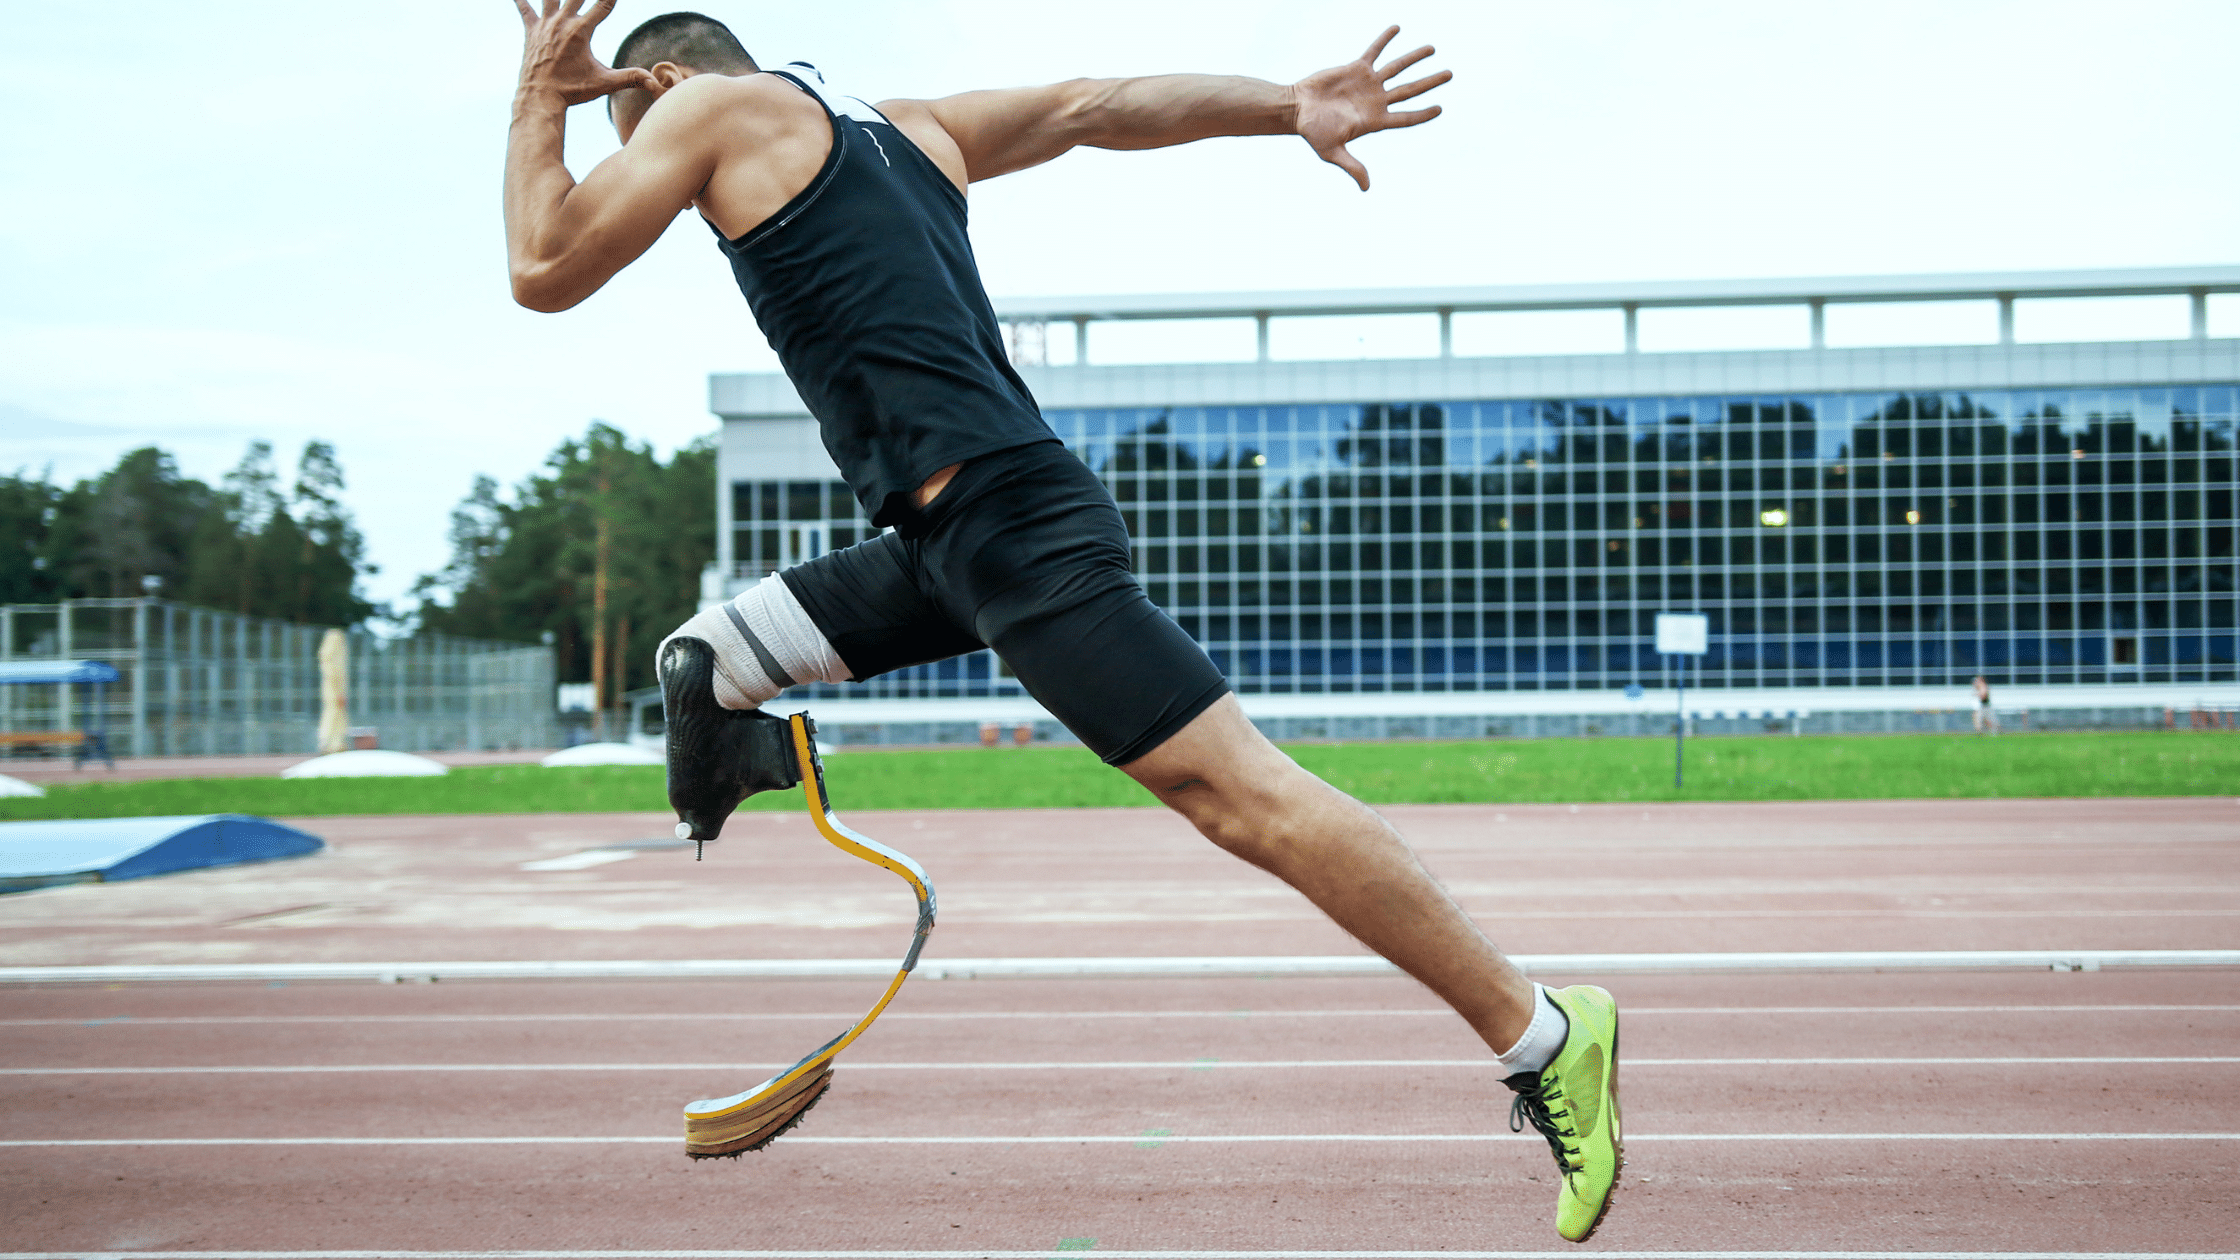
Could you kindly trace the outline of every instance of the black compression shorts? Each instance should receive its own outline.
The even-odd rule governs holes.
[[[783,571],[781,577],[858,681],[904,667],[992,647],[1035,698],[1107,763],[1122,766],[1154,749],[1230,690],[1224,677],[1198,645],[1149,600],[1130,572],[1130,544],[1120,513],[1101,481],[1061,444],[1045,442],[970,460],[903,533],[889,533]]]

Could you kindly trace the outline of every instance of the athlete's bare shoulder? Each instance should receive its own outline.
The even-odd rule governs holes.
[[[783,123],[789,118],[822,118],[822,108],[798,88],[776,75],[764,73],[733,75],[700,72],[682,80],[656,101],[655,108],[689,112],[703,118],[716,111],[761,123]]]
[[[924,152],[961,191],[968,188],[967,164],[958,144],[936,117],[926,101],[897,99],[878,102],[875,107]]]
[[[795,86],[771,74],[738,75],[696,74],[668,90],[651,106],[631,143],[648,136],[673,137],[696,146],[706,146],[713,160],[713,172],[695,200],[695,206],[729,238],[743,235],[774,214],[813,180],[831,147],[831,131],[822,105]]]

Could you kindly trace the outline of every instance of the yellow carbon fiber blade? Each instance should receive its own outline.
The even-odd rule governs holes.
[[[833,1059],[881,1015],[915,966],[936,918],[935,893],[922,868],[911,858],[849,828],[833,816],[813,738],[814,727],[804,712],[789,718],[811,819],[822,836],[835,847],[897,874],[909,884],[918,902],[918,919],[912,943],[895,976],[879,1000],[860,1021],[783,1072],[750,1089],[728,1097],[694,1101],[685,1107],[686,1150],[694,1158],[729,1156],[760,1149],[795,1124],[829,1087]]]

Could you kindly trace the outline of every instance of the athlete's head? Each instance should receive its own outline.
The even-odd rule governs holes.
[[[694,12],[676,12],[652,18],[631,31],[618,46],[613,62],[616,69],[637,68],[650,70],[663,91],[693,74],[749,75],[760,71],[757,64],[725,24]],[[659,92],[640,88],[628,88],[607,98],[610,117],[625,142]]]

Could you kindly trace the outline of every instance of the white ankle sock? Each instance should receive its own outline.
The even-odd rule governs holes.
[[[1532,1020],[1516,1045],[1496,1055],[1505,1076],[1540,1072],[1560,1053],[1568,1037],[1569,1026],[1568,1019],[1550,997],[1545,987],[1535,983],[1535,1008]]]
[[[690,636],[707,641],[717,654],[713,688],[719,704],[730,709],[752,709],[777,696],[784,688],[810,681],[848,681],[852,674],[781,578],[774,573],[728,603],[700,612],[667,637]]]

